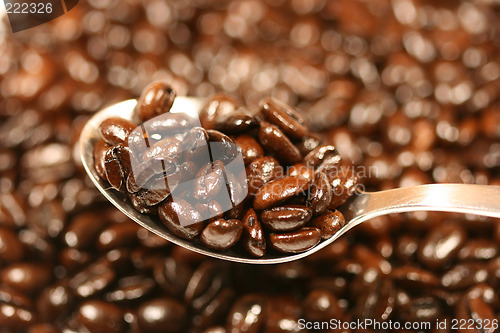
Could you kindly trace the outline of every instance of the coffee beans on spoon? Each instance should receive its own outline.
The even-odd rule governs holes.
[[[341,171],[342,161],[334,146],[302,144],[314,137],[302,115],[295,109],[273,98],[267,98],[260,103],[260,111],[251,113],[231,98],[220,94],[212,97],[201,112],[199,120],[189,118],[186,114],[169,112],[175,97],[175,92],[167,83],[155,82],[145,89],[135,110],[144,123],[138,125],[119,118],[106,119],[99,128],[102,138],[95,145],[95,167],[100,177],[109,182],[112,188],[128,194],[135,209],[142,213],[157,216],[158,221],[178,237],[194,241],[198,239],[209,249],[223,251],[233,248],[237,251],[246,251],[250,257],[263,257],[268,250],[284,253],[299,253],[314,247],[320,240],[329,238],[343,226],[344,220],[341,213],[334,210],[337,204],[344,203],[348,196],[346,184],[353,188],[356,184]]]

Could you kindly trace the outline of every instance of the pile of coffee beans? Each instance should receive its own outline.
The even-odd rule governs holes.
[[[186,113],[170,113],[176,94],[170,84],[156,81],[147,87],[140,96],[135,112],[141,124],[121,118],[108,118],[99,125],[100,140],[96,141],[94,151],[94,163],[97,174],[115,190],[122,192],[130,198],[131,205],[140,213],[157,216],[172,234],[183,239],[198,239],[209,249],[223,251],[238,245],[252,257],[263,257],[269,248],[282,253],[299,253],[310,249],[323,240],[331,237],[346,224],[343,215],[336,208],[344,203],[355,190],[361,179],[345,164],[334,146],[322,144],[317,135],[311,132],[306,121],[297,110],[273,98],[263,99],[254,113],[242,107],[230,96],[219,94],[211,97],[200,112],[198,123]],[[240,168],[230,163],[241,163]],[[229,206],[223,202],[227,196]]]
[[[360,225],[317,254],[293,263],[261,267],[224,263],[191,253],[146,232],[113,208],[95,188],[81,167],[77,142],[81,128],[94,112],[114,103],[139,96],[143,88],[153,81],[168,81],[179,95],[207,97],[226,92],[239,99],[242,105],[255,106],[268,95],[302,111],[311,128],[320,131],[321,139],[313,136],[295,144],[300,151],[318,140],[335,147],[344,159],[367,169],[363,183],[371,190],[444,182],[500,185],[500,69],[500,9],[497,1],[361,0],[198,0],[194,1],[84,0],[68,13],[48,23],[13,35],[5,18],[0,23],[0,332],[219,332],[357,332],[361,329],[307,329],[300,323],[338,319],[348,323],[367,318],[384,322],[447,322],[446,328],[366,328],[365,332],[495,332],[494,326],[466,330],[472,319],[492,322],[500,317],[500,224],[497,220],[454,214],[419,212],[377,218]],[[461,320],[454,329],[452,320]]]

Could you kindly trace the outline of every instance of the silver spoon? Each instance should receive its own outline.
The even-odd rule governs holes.
[[[267,254],[262,258],[250,258],[234,251],[219,252],[211,251],[199,242],[194,242],[182,239],[174,235],[163,225],[149,216],[141,214],[135,210],[122,194],[113,189],[109,189],[109,185],[98,176],[94,167],[93,151],[95,142],[100,138],[98,127],[103,120],[112,117],[120,117],[137,122],[134,110],[137,100],[128,100],[103,109],[95,114],[86,124],[81,134],[80,139],[81,158],[86,171],[95,185],[104,196],[123,213],[143,227],[169,241],[185,248],[205,255],[224,260],[242,263],[259,264],[274,264],[288,262],[306,257],[326,247],[355,226],[377,216],[395,213],[419,211],[431,211],[454,212],[479,215],[500,218],[500,186],[460,184],[436,184],[416,186],[375,192],[358,192],[345,204],[340,208],[346,219],[346,225],[331,238],[323,241],[308,251],[297,254]],[[185,112],[191,115],[197,115],[204,103],[203,99],[191,97],[177,97],[173,105],[172,112]]]

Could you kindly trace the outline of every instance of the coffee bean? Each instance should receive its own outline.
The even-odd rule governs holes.
[[[264,296],[256,294],[249,294],[238,298],[233,305],[228,315],[226,328],[228,332],[241,332],[256,333],[260,332],[264,324],[267,313],[266,308],[266,300]]]
[[[487,239],[472,239],[466,242],[458,253],[457,258],[462,261],[473,260],[486,260],[493,259],[498,256],[498,243]]]
[[[326,290],[322,289],[318,289],[312,291],[308,294],[303,302],[304,313],[306,318],[310,321],[328,321],[333,318],[340,319],[342,315],[342,311],[338,304],[337,298],[330,292]]]
[[[35,293],[41,290],[52,278],[52,268],[46,264],[23,262],[16,262],[2,269],[0,276],[2,282],[16,290],[29,294]]]
[[[182,141],[184,153],[184,159],[187,161],[191,161],[197,165],[201,165],[206,163],[211,160],[208,149],[208,143],[209,139],[207,131],[201,127],[192,127],[186,134],[183,141]]]
[[[28,333],[57,333],[61,332],[52,324],[46,323],[41,323],[32,326],[29,328]]]
[[[107,150],[112,147],[102,139],[101,139],[96,142],[96,143],[94,147],[94,166],[98,176],[103,179],[107,179],[106,175],[105,166],[105,157]]]
[[[320,242],[321,238],[321,233],[319,229],[315,228],[309,228],[305,227],[301,229],[296,231],[280,234],[270,234],[269,238],[270,244],[273,248],[280,252],[285,253],[298,253],[306,251],[314,247]]]
[[[332,211],[328,210],[320,215],[315,217],[311,222],[311,226],[317,228],[321,231],[321,239],[328,239],[334,236],[345,224],[345,219],[341,212],[337,210]]]
[[[99,261],[90,265],[71,278],[69,282],[69,286],[77,296],[84,298],[91,297],[97,295],[102,291],[109,287],[116,279],[116,273],[112,268],[108,261]]]
[[[341,159],[340,155],[337,150],[333,145],[320,145],[315,148],[304,157],[304,162],[308,165],[316,168],[319,167],[326,161],[333,165],[340,166]]]
[[[138,100],[136,108],[139,118],[143,122],[149,120],[159,115],[170,111],[176,96],[174,89],[168,84],[164,82],[156,82],[151,84],[146,88],[143,91]]]
[[[300,139],[308,134],[308,129],[304,117],[296,110],[284,103],[274,98],[270,97],[260,102],[262,112],[264,115],[267,121],[277,126],[288,136],[295,139]]]
[[[213,95],[202,109],[199,116],[200,117],[201,125],[206,129],[215,129],[215,123],[217,119],[226,115],[232,114],[238,108],[238,104],[236,100],[227,95],[221,94]]]
[[[354,286],[357,292],[355,308],[354,309],[354,318],[362,319],[373,318],[380,318],[380,320],[388,320],[392,315],[394,310],[396,293],[393,285],[390,279],[377,275],[380,274],[377,269],[372,268],[367,270],[359,276],[361,282]]]
[[[414,235],[405,234],[401,236],[397,241],[396,250],[395,248],[395,253],[398,259],[404,262],[409,262],[413,261],[418,248],[418,238]]]
[[[209,163],[201,168],[197,174],[194,184],[193,194],[194,198],[202,201],[206,201],[210,199],[216,198],[219,192],[226,187],[226,183],[224,175],[225,173],[225,169],[223,163],[220,161],[209,162]]]
[[[360,177],[356,173],[352,168],[341,168],[340,172],[334,171],[336,169],[330,169],[329,172],[326,172],[327,177],[331,183],[333,192],[333,196],[329,206],[330,209],[336,208],[345,203],[350,196],[354,194],[357,188],[361,181]]]
[[[450,263],[456,256],[461,247],[465,244],[466,238],[466,234],[462,227],[455,223],[449,223],[433,228],[427,236],[420,243],[417,255],[420,262],[432,269],[438,269],[443,267]]]
[[[472,262],[468,263],[461,263],[456,265],[452,267],[443,274],[441,278],[441,282],[442,286],[449,290],[462,290],[470,287],[477,283],[481,283],[487,281],[488,277],[488,268],[485,264],[477,262]]]
[[[187,285],[192,274],[192,270],[187,263],[178,259],[170,257],[163,258],[155,263],[153,273],[155,280],[169,295],[178,296],[182,294],[187,286]]]
[[[192,239],[201,233],[203,229],[203,224],[199,212],[194,209],[189,203],[181,199],[174,201],[168,201],[161,205],[158,210],[158,214],[161,220],[169,230],[177,236],[186,239]]]
[[[68,315],[75,300],[72,291],[69,287],[67,281],[62,281],[50,286],[46,287],[40,294],[37,300],[36,305],[37,310],[41,319],[48,322],[53,322]]]
[[[321,138],[317,135],[312,133],[300,139],[300,140],[296,145],[300,152],[302,156],[305,156],[310,153],[310,152],[321,144]]]
[[[14,305],[0,303],[0,325],[2,328],[16,330],[25,330],[27,329],[36,323],[38,319],[35,313],[27,309]]]
[[[135,275],[133,276],[128,276],[120,278],[117,282],[117,287],[106,293],[104,297],[108,302],[129,304],[138,302],[148,296],[153,290],[155,286],[154,280],[140,275]]]
[[[143,189],[173,189],[176,185],[179,168],[175,161],[167,157],[155,157],[144,161],[136,166],[128,175],[126,179],[126,188],[129,193],[136,193]],[[165,181],[161,182],[164,177],[168,177],[166,183]]]
[[[72,248],[65,248],[60,251],[59,256],[59,261],[64,268],[70,272],[74,272],[80,269],[91,262],[93,258],[91,253],[87,251],[82,251]]]
[[[287,173],[288,176],[301,176],[307,179],[311,182],[313,181],[314,175],[314,169],[310,167],[303,163],[297,163],[288,168]]]
[[[129,193],[128,197],[129,197],[131,203],[135,210],[142,214],[156,215],[158,212],[158,207],[149,205],[149,204],[145,201],[150,199],[150,197],[146,198],[147,194],[148,196],[149,191],[145,190],[142,190],[136,193]],[[161,197],[155,195],[154,198],[156,198]]]
[[[99,125],[98,130],[105,142],[111,146],[115,145],[120,144],[127,146],[128,138],[129,134],[137,127],[137,125],[125,119],[117,117],[113,117],[105,120]]]
[[[265,150],[270,152],[274,154],[278,160],[282,161],[288,164],[294,164],[300,162],[301,158],[301,155],[298,149],[292,143],[288,137],[276,126],[266,122],[262,122],[259,129],[258,138],[260,143]]]
[[[101,250],[107,251],[113,249],[124,247],[129,247],[135,245],[137,242],[137,232],[141,227],[137,224],[131,221],[124,223],[115,223],[104,229],[99,235],[97,241],[97,247]]]
[[[420,297],[410,301],[410,302],[401,308],[400,312],[400,316],[404,321],[413,322],[433,322],[439,318],[443,315],[443,311],[442,307],[436,298],[432,297]]]
[[[194,322],[195,326],[202,327],[208,327],[224,319],[224,315],[228,312],[231,306],[234,299],[234,291],[230,288],[224,288],[216,295],[214,299],[203,308],[202,313],[198,316],[194,318]]]
[[[132,168],[131,160],[130,159],[132,154],[129,148],[122,144],[117,144],[106,151],[104,162],[104,166],[107,180],[116,190],[121,191],[125,191],[126,180]]]
[[[241,149],[241,153],[243,158],[244,164],[247,165],[259,158],[264,156],[264,150],[260,145],[254,138],[246,134],[242,134],[234,139],[234,143]]]
[[[262,257],[266,252],[266,243],[264,233],[262,229],[256,213],[251,207],[245,214],[242,220],[242,242],[243,246],[247,252],[251,255],[255,257]]]
[[[164,139],[155,143],[147,150],[142,153],[142,160],[146,160],[151,158],[160,157],[166,157],[171,159],[174,161],[182,161],[183,155],[183,146],[181,142],[173,137],[168,137]]]
[[[210,151],[211,155],[214,160],[228,161],[232,161],[238,154],[238,150],[236,145],[232,139],[223,133],[216,130],[207,130],[208,140],[209,138]]]
[[[416,267],[408,266],[403,266],[394,269],[391,274],[396,284],[397,284],[409,290],[424,290],[434,288],[439,286],[440,282],[439,278],[434,274],[430,272]]]
[[[91,212],[87,212],[78,215],[69,222],[69,225],[64,234],[64,241],[67,246],[80,250],[88,249],[93,246],[96,238],[99,234],[106,226],[106,221],[100,216]]]
[[[262,186],[283,176],[283,169],[277,160],[272,157],[266,156],[264,157],[258,158],[252,162],[247,166],[246,171],[248,182],[248,189],[249,195],[254,196]]]
[[[231,247],[239,241],[242,231],[242,225],[241,221],[234,219],[224,220],[226,219],[218,219],[209,223],[204,229],[201,234],[200,239],[204,245],[212,249],[219,250],[223,251]]]
[[[101,333],[108,332],[117,333],[125,331],[126,327],[126,323],[123,317],[124,315],[123,311],[118,307],[110,303],[97,300],[89,300],[81,304],[77,312],[77,319],[85,328],[92,332]]]
[[[298,195],[305,191],[309,185],[309,181],[307,179],[300,176],[290,176],[272,181],[267,183],[258,190],[255,196],[253,207],[257,210],[261,210],[269,208],[278,204],[290,198]]]
[[[185,308],[181,303],[174,299],[165,297],[157,298],[144,302],[137,310],[138,325],[141,331],[154,332],[180,332],[185,325],[187,317],[187,312]]]
[[[220,115],[216,117],[215,122],[215,129],[223,132],[232,134],[237,133],[241,133],[249,131],[257,127],[257,123],[256,119],[245,110],[240,108],[231,113],[225,114]]]
[[[297,230],[309,222],[312,216],[312,212],[310,208],[303,206],[293,205],[291,206],[282,206],[276,207],[263,211],[260,216],[260,222],[266,227],[273,231],[279,232]]]
[[[25,252],[24,246],[17,237],[17,236],[10,228],[0,227],[0,263],[11,263],[16,261],[20,261],[23,257]]]
[[[308,200],[308,204],[311,208],[314,215],[319,215],[323,213],[328,207],[332,201],[333,193],[332,187],[325,174],[320,172],[315,175],[313,182],[310,188],[310,196]]]

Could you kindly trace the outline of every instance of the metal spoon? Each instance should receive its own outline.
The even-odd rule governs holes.
[[[479,215],[500,218],[500,186],[460,184],[434,184],[409,187],[376,192],[358,192],[345,204],[340,209],[346,220],[346,225],[331,238],[321,242],[313,248],[303,253],[287,255],[283,254],[267,254],[262,258],[250,258],[234,251],[217,252],[207,249],[201,242],[184,240],[174,235],[158,221],[136,211],[121,193],[109,188],[108,184],[98,176],[94,167],[93,151],[95,142],[99,139],[98,126],[104,120],[111,117],[120,117],[138,122],[134,113],[137,100],[129,100],[108,107],[95,114],[86,124],[81,134],[80,139],[81,158],[86,171],[95,185],[106,198],[122,212],[143,227],[175,244],[196,252],[219,259],[242,263],[259,264],[274,264],[288,262],[306,257],[326,247],[355,226],[374,217],[394,213],[420,211],[433,211],[454,212]],[[188,97],[177,97],[175,101],[171,112],[185,112],[191,114],[198,114],[204,103],[203,99]]]

